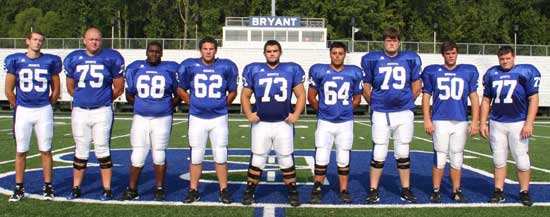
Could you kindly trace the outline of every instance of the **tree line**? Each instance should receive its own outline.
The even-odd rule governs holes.
[[[433,33],[437,32],[438,40],[450,39],[462,43],[513,43],[515,32],[519,44],[550,44],[550,0],[357,0],[276,0],[277,15],[325,18],[329,39],[351,39],[351,25],[361,30],[355,34],[355,40],[382,40],[381,31],[388,26],[398,27],[402,32],[402,41],[432,41]],[[0,38],[15,37],[26,37],[31,29],[41,31],[51,38],[68,38],[81,37],[83,30],[89,26],[97,26],[102,30],[105,38],[195,38],[195,29],[200,37],[208,35],[221,38],[225,17],[269,16],[271,12],[271,0],[71,0],[0,0]]]

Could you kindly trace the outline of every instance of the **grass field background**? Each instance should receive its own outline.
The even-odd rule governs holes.
[[[67,202],[51,202],[29,199],[16,203],[7,203],[8,195],[0,195],[0,216],[67,216],[71,215],[90,216],[110,215],[115,216],[146,216],[150,215],[161,216],[189,215],[198,216],[252,216],[254,212],[252,207],[182,206],[155,206],[133,205],[86,204]],[[550,216],[550,207],[478,207],[456,208],[442,207],[440,208],[394,208],[330,209],[308,208],[289,208],[285,210],[287,216],[333,216],[337,215],[348,216],[475,216]],[[550,182],[550,158],[546,157],[550,154],[550,123],[540,122],[535,125],[535,135],[530,142],[530,154],[532,166],[539,169],[532,169],[532,182]],[[0,120],[0,146],[2,150],[0,154],[0,173],[14,171],[14,164],[10,161],[14,160],[15,146],[11,129],[13,123],[9,113],[2,113]],[[469,166],[492,173],[492,160],[488,141],[477,136],[468,140],[466,154],[476,158],[466,158],[464,163]],[[55,130],[53,150],[65,149],[61,152],[71,152],[73,144],[69,114],[65,113],[55,114]],[[250,130],[248,122],[238,115],[231,115],[229,125],[230,129],[229,148],[250,148]],[[295,142],[295,149],[314,149],[314,132],[316,124],[315,116],[303,116],[297,124]],[[131,124],[131,114],[127,113],[116,114],[112,135],[111,148],[130,148],[129,135]],[[371,149],[371,135],[370,123],[365,115],[356,118],[354,128],[355,134],[353,150],[364,150]],[[186,116],[178,113],[175,117],[171,139],[170,148],[188,148]],[[415,125],[415,137],[410,149],[432,152],[432,146],[429,136],[424,133],[422,123],[418,121]],[[33,157],[27,160],[27,168],[40,168],[40,157]],[[508,164],[509,174],[508,178],[517,181],[514,164]],[[28,156],[38,154],[34,137]],[[55,162],[53,166],[68,166],[69,164]],[[352,159],[368,163],[369,159]]]

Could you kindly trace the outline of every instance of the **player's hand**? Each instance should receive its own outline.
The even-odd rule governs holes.
[[[477,124],[473,124],[473,122],[470,126],[469,132],[470,130],[470,136],[472,137],[476,136],[479,132],[479,126],[478,128]]]
[[[290,124],[293,124],[298,120],[299,116],[300,115],[296,115],[293,113],[289,113],[288,117],[284,120],[286,122]]]
[[[533,126],[532,124],[528,124],[526,123],[523,127],[521,131],[521,137],[524,139],[530,138],[533,134]]]
[[[431,120],[427,120],[429,121],[425,121],[424,124],[425,131],[428,135],[432,136],[434,131],[433,124]]]
[[[487,125],[488,124],[483,123],[482,125],[481,123],[480,131],[481,137],[486,138],[484,139],[488,139],[489,133],[489,129]]]
[[[260,119],[257,115],[257,112],[253,112],[255,113],[248,113],[250,114],[246,115],[246,118],[250,121],[248,122],[255,123],[256,123],[260,121]]]

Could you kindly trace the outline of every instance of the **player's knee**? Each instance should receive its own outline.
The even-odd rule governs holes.
[[[503,155],[494,153],[493,156],[493,164],[495,168],[504,168],[506,165],[507,161],[507,157]]]
[[[435,152],[434,155],[434,166],[439,169],[443,169],[445,167],[446,163],[447,157],[446,153],[440,152]]]
[[[202,148],[191,148],[191,164],[202,164],[203,158],[204,160],[204,156],[205,150]]]
[[[404,159],[409,157],[409,144],[407,143],[395,143],[395,158],[398,159]]]
[[[267,159],[267,155],[253,154],[252,153],[251,165],[260,169],[261,170],[262,170],[266,167],[265,166]]]
[[[316,154],[315,158],[316,164],[323,165],[328,165],[330,161],[330,149],[322,147],[323,148],[316,148]]]
[[[461,169],[463,165],[463,152],[458,152],[454,153],[451,153],[449,159],[450,157],[450,164],[451,168],[456,169]]]
[[[373,146],[373,159],[376,161],[384,161],[386,158],[388,151],[388,144],[380,144],[374,143]]]
[[[294,165],[291,166],[287,168],[282,168],[280,169],[282,173],[283,177],[283,179],[295,179],[296,177],[296,170]]]
[[[250,164],[248,169],[247,176],[248,180],[251,180],[255,183],[259,182],[263,171],[261,168],[254,166],[251,164]]]
[[[337,171],[338,171],[338,175],[343,176],[348,176],[350,171],[350,168],[348,164],[347,166],[343,167],[338,166]]]
[[[348,150],[340,150],[338,151],[337,152],[337,166],[340,167],[347,167],[349,166],[350,158],[350,151]]]
[[[277,160],[280,168],[289,168],[294,166],[294,160],[292,155],[279,155]]]
[[[373,159],[374,160],[371,160],[370,164],[372,168],[381,169],[384,167],[384,161],[377,161]]]
[[[103,145],[97,144],[95,150],[95,155],[98,159],[101,158],[105,158],[110,156],[110,151],[108,145]]]
[[[154,165],[165,165],[165,151],[163,150],[153,150],[152,155]]]
[[[86,169],[87,165],[87,161],[88,161],[87,159],[83,159],[75,157],[74,156],[73,163],[73,168],[77,170],[81,170]]]
[[[527,153],[523,153],[525,154],[518,155],[516,161],[516,166],[517,170],[524,172],[530,170],[530,161],[529,157]]]
[[[39,146],[39,151],[42,152],[50,152],[52,147],[51,144],[51,143],[47,144],[44,144]]]
[[[108,157],[100,158],[97,159],[100,165],[100,168],[103,169],[108,169],[113,167],[113,165],[112,161],[111,156],[106,156]]]
[[[226,146],[223,146],[219,147],[212,147],[213,158],[214,158],[215,163],[219,164],[223,164],[227,162],[227,148]]]
[[[315,175],[320,176],[326,176],[327,172],[327,169],[328,165],[323,165],[315,164],[314,173]]]
[[[410,169],[410,158],[406,157],[408,158],[400,158],[396,159],[397,163],[397,168],[400,169]]]

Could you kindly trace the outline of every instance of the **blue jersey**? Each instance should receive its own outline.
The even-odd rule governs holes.
[[[319,109],[317,116],[319,119],[337,123],[353,120],[353,96],[358,95],[362,95],[363,91],[362,80],[362,72],[359,67],[352,65],[345,65],[343,71],[336,71],[327,64],[314,64],[309,71],[309,87],[316,89],[318,91]]]
[[[100,52],[93,56],[88,56],[85,50],[77,50],[70,53],[64,60],[64,67],[68,78],[74,79],[74,87],[73,106],[84,108],[95,108],[105,106],[110,106],[112,103],[112,80],[123,76],[124,70],[124,60],[120,53],[111,49],[102,49]]]
[[[432,120],[443,120],[464,121],[468,121],[468,110],[467,108],[469,95],[477,91],[479,74],[476,67],[474,65],[466,64],[459,64],[453,69],[448,69],[443,65],[431,65],[426,67],[422,73],[423,89],[423,93],[427,93],[433,96],[432,116]]]
[[[272,122],[284,121],[294,110],[291,103],[293,88],[303,83],[305,78],[305,74],[302,68],[298,64],[291,62],[287,63],[280,63],[276,68],[272,69],[265,63],[252,63],[246,66],[243,72],[243,87],[251,89],[253,91],[255,98],[255,103],[253,108],[253,112],[256,112],[261,121]]]
[[[162,61],[159,65],[153,66],[149,65],[145,60],[140,60],[134,62],[127,67],[126,72],[126,92],[135,96],[134,107],[134,113],[141,116],[152,117],[159,117],[172,115],[173,111],[172,99],[177,90],[177,70],[179,65],[175,62],[171,61]]]
[[[16,105],[20,105],[26,107],[41,107],[50,104],[50,88],[52,75],[56,75],[60,73],[62,64],[59,56],[47,54],[43,54],[39,57],[35,59],[28,58],[25,53],[17,53],[7,56],[5,59],[5,66],[7,73],[15,74],[16,78],[15,88],[16,86]]]
[[[411,82],[416,81],[420,79],[421,65],[420,57],[414,52],[408,51],[401,51],[394,57],[389,57],[383,52],[374,52],[364,55],[361,62],[364,72],[363,82],[368,83],[372,85],[371,106],[372,110],[380,112],[393,112],[413,109],[415,106],[413,93],[411,87]]]
[[[208,119],[217,117],[228,114],[227,101],[227,92],[236,91],[237,87],[238,68],[231,60],[225,59],[216,59],[214,63],[209,66],[204,64],[200,58],[189,58],[181,63],[178,70],[178,74],[180,79],[179,83],[179,87],[189,91],[190,97],[190,105],[189,114],[200,118],[204,118]]]
[[[520,64],[514,66],[511,70],[507,71],[502,70],[500,66],[494,66],[489,69],[483,77],[484,97],[490,98],[492,102],[491,109],[490,119],[499,122],[513,122],[524,121],[527,115],[529,102],[528,98],[534,94],[538,94],[540,81],[541,81],[541,74],[535,67],[529,64]]]

